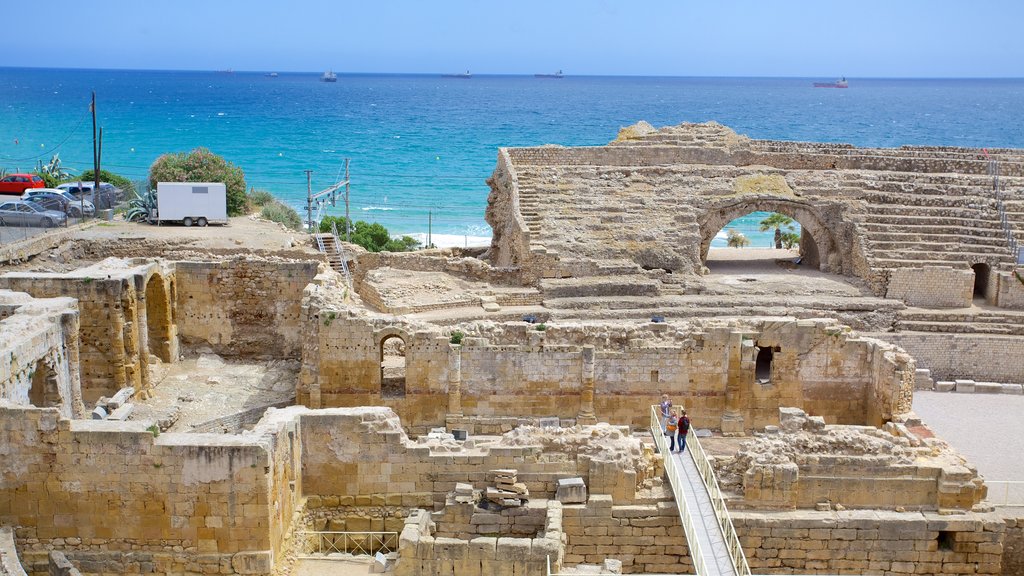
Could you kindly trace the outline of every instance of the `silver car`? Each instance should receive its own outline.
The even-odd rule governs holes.
[[[34,202],[23,200],[12,200],[0,203],[0,226],[20,226],[43,227],[64,226],[67,221],[67,216],[61,212],[45,209]]]
[[[46,209],[60,211],[72,217],[81,218],[83,214],[89,216],[95,216],[95,207],[89,200],[77,199],[65,190],[52,188],[35,188],[26,190],[22,196],[22,200],[31,200]]]

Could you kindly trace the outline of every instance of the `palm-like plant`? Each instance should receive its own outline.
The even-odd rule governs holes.
[[[774,240],[775,248],[779,249],[783,248],[783,233],[782,228],[787,228],[787,232],[795,232],[794,223],[793,219],[782,214],[776,213],[772,213],[760,222],[760,231],[765,232],[773,228],[775,229]]]
[[[59,157],[59,153],[53,155],[49,162],[45,163],[39,159],[36,172],[42,175],[48,175],[59,181],[69,178],[73,172],[62,165]]]
[[[727,232],[727,246],[737,248],[742,248],[750,245],[750,241],[744,234],[733,229],[729,229]]]
[[[128,205],[128,209],[125,214],[125,219],[129,221],[143,221],[148,219],[152,209],[157,208],[157,192],[154,188],[150,190],[139,192],[137,196],[129,201]]]

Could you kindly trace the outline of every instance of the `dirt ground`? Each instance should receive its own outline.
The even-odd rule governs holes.
[[[285,401],[294,398],[299,370],[299,361],[279,361],[260,362],[252,360],[231,360],[207,352],[170,364],[157,363],[150,366],[152,380],[155,384],[150,398],[137,402],[129,420],[174,422],[166,431],[177,432],[189,432],[194,425],[249,409]]]
[[[871,296],[871,292],[855,278],[826,273],[804,265],[796,265],[797,251],[793,250],[737,248],[710,248],[706,264],[711,273],[702,278],[706,294],[749,294],[830,295],[844,297]]]

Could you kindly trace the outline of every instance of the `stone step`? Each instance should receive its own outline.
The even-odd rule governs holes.
[[[885,246],[886,244],[899,245],[906,245],[902,247],[914,247],[921,244],[927,244],[978,245],[1006,246],[1006,242],[1004,236],[980,235],[963,236],[955,234],[920,234],[909,232],[891,232],[889,233],[874,233],[865,237],[874,247],[886,247],[893,248],[901,246]]]
[[[952,235],[968,237],[973,236],[989,236],[1002,233],[1002,228],[995,222],[990,226],[979,227],[971,226],[936,225],[924,223],[902,224],[898,223],[868,222],[862,222],[857,225],[870,236],[874,234],[888,234],[892,233]]]
[[[884,213],[866,213],[864,217],[864,223],[877,224],[907,228],[914,227],[939,227],[943,226],[957,228],[998,229],[1002,227],[993,212],[992,218],[986,219],[971,217],[941,216],[925,216],[903,215]]]
[[[904,332],[957,333],[977,333],[1007,335],[1024,335],[1024,325],[1000,324],[965,322],[907,321],[900,319],[894,325],[897,332]]]
[[[550,279],[541,280],[540,287],[545,299],[582,296],[595,297],[657,296],[660,282],[638,275],[632,276],[594,276],[578,278]]]
[[[985,262],[994,260],[998,262],[1012,260],[1007,248],[1003,248],[986,251],[973,250],[953,251],[925,250],[921,249],[915,250],[872,250],[868,258],[875,266],[880,261],[887,261],[900,260],[914,262],[945,262],[957,268],[964,267],[979,261]]]

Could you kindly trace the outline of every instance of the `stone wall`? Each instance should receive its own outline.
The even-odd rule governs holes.
[[[1024,267],[1018,267],[1012,271],[1006,272],[997,272],[992,275],[993,282],[990,282],[990,288],[993,288],[995,292],[995,303],[998,307],[1019,310],[1024,310]]]
[[[982,374],[989,380],[1001,383],[1024,383],[1024,356],[1020,352],[1021,346],[1019,337],[984,334],[898,333],[876,333],[875,337],[899,346],[914,357],[919,367],[929,369],[934,380],[976,379]]]
[[[952,516],[929,513],[873,511],[821,512],[802,511],[791,513],[732,512],[732,518],[752,571],[758,574],[862,574],[873,573],[896,574],[940,574],[944,576],[975,574],[1002,575],[1001,565],[1006,525],[997,514],[968,513]]]
[[[60,298],[40,300],[32,298],[26,294],[0,290],[0,399],[22,406],[57,407],[66,418],[81,417],[85,412],[82,400],[79,370],[79,316],[75,300],[68,298]]]
[[[834,322],[818,320],[751,321],[746,323],[632,324],[549,325],[544,332],[527,323],[477,324],[467,327],[461,346],[452,346],[438,329],[389,316],[319,307],[324,304],[310,298],[305,307],[307,334],[316,335],[316,343],[305,348],[298,402],[314,407],[377,405],[391,406],[414,434],[448,423],[479,433],[501,432],[510,415],[529,418],[552,417],[571,420],[583,416],[647,427],[650,407],[665,392],[690,410],[697,426],[740,432],[775,423],[779,405],[795,405],[832,423],[880,425],[894,414],[909,411],[914,361],[887,343],[859,338]],[[404,394],[381,396],[381,343],[393,335],[405,343]],[[762,382],[757,374],[759,352],[771,349],[770,374]]]
[[[972,270],[955,269],[948,267],[925,267],[921,268],[898,268],[890,271],[886,297],[901,300],[909,306],[935,308],[962,308],[970,306],[973,298],[975,275]]]
[[[46,572],[48,550],[60,549],[74,562],[89,566],[84,572],[144,572],[148,570],[172,573],[212,570],[217,573],[225,566],[238,573],[270,573],[274,549],[295,505],[289,496],[289,451],[280,449],[283,439],[267,430],[248,438],[212,435],[166,434],[157,437],[141,423],[65,420],[53,409],[0,408],[0,524],[17,525],[17,538],[23,561],[31,572]]]
[[[255,260],[240,256],[218,262],[175,262],[177,325],[182,342],[192,347],[207,346],[219,355],[228,356],[240,355],[275,358],[298,358],[305,335],[301,321],[301,303],[303,291],[316,274],[318,265],[315,261],[280,261],[265,259]]]
[[[1020,508],[997,508],[996,513],[1006,523],[1005,535],[1002,543],[1003,547],[1002,560],[1002,575],[1006,576],[1024,574],[1024,515]]]
[[[0,575],[5,576],[26,576],[17,554],[13,529],[7,526],[0,526]]]

